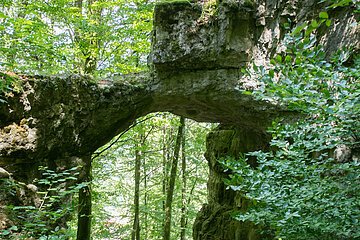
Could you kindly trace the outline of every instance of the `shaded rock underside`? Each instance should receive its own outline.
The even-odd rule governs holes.
[[[241,152],[251,151],[266,148],[268,140],[265,130],[275,117],[293,118],[297,115],[276,104],[257,100],[250,95],[243,94],[243,90],[251,90],[257,87],[257,82],[244,77],[240,70],[250,61],[266,66],[269,60],[275,53],[283,51],[281,42],[285,33],[283,23],[289,19],[295,25],[312,18],[324,7],[315,0],[299,1],[266,0],[252,1],[224,1],[217,4],[217,11],[215,15],[205,15],[200,3],[192,3],[185,1],[159,4],[155,8],[152,50],[149,57],[151,72],[123,76],[118,79],[96,81],[84,76],[43,77],[17,76],[22,86],[22,91],[7,94],[6,103],[0,103],[0,166],[6,169],[18,181],[29,183],[37,176],[37,166],[45,165],[55,168],[70,167],[78,165],[98,148],[123,131],[137,118],[152,112],[167,111],[199,121],[212,122],[219,122],[228,127],[215,130],[208,136],[208,149],[206,156],[209,163],[210,175],[208,184],[209,202],[201,211],[194,226],[194,239],[260,239],[255,233],[256,227],[249,223],[241,224],[231,219],[230,214],[233,209],[246,209],[246,201],[229,190],[225,190],[222,180],[224,173],[217,163],[218,158],[227,155],[237,156]],[[319,33],[319,42],[323,43],[328,54],[342,47],[359,49],[359,30],[352,9],[348,7],[332,12],[332,24],[328,30]],[[0,200],[2,206],[16,200],[4,195]],[[4,211],[0,207],[0,215],[4,217]]]

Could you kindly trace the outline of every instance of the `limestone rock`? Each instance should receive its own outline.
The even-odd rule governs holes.
[[[199,214],[194,226],[194,240],[208,240],[259,239],[259,235],[254,235],[254,230],[258,227],[248,223],[242,225],[230,218],[229,214],[232,210],[246,207],[246,201],[240,196],[226,189],[222,181],[226,175],[217,162],[218,157],[260,149],[266,146],[267,137],[263,130],[276,118],[281,117],[289,120],[300,116],[295,112],[290,112],[284,107],[275,102],[260,101],[250,95],[244,94],[244,90],[255,89],[258,85],[257,79],[246,79],[240,70],[252,60],[258,65],[267,66],[270,58],[284,50],[283,40],[286,30],[283,25],[289,20],[295,26],[313,18],[325,7],[324,3],[314,0],[299,1],[285,0],[220,0],[216,2],[216,11],[207,11],[205,1],[176,1],[158,4],[155,8],[152,50],[149,58],[150,72],[122,76],[118,79],[102,80],[97,83],[92,78],[74,75],[70,76],[37,77],[18,76],[24,89],[21,93],[13,92],[6,97],[6,102],[0,102],[0,167],[4,167],[13,174],[14,179],[27,183],[39,177],[38,166],[48,166],[61,169],[75,166],[84,159],[89,162],[89,156],[98,148],[123,131],[139,117],[155,111],[169,111],[198,121],[221,122],[225,127],[210,134],[208,141],[207,159],[209,163],[210,172],[209,181],[209,203]],[[331,11],[332,24],[329,29],[319,29],[318,40],[325,45],[328,56],[343,46],[359,50],[359,28],[351,7],[344,7]],[[36,201],[30,199],[23,201],[4,194],[0,199],[0,204],[5,205],[13,202],[30,203]],[[358,159],[359,154],[352,154],[352,159]],[[26,191],[35,191],[32,186]],[[2,175],[8,178],[8,172]]]
[[[223,181],[230,173],[224,171],[218,160],[228,156],[236,158],[242,153],[259,150],[264,150],[268,148],[269,137],[264,131],[223,125],[209,133],[207,137],[205,156],[209,164],[208,197],[208,204],[204,205],[198,214],[193,227],[193,239],[198,240],[251,240],[262,239],[262,236],[257,231],[260,227],[248,222],[242,222],[234,220],[231,214],[235,211],[246,211],[250,202],[238,193],[231,190],[226,187]]]
[[[37,186],[36,186],[33,184],[27,184],[26,187],[31,191],[34,193],[36,193],[38,190]]]
[[[3,178],[10,178],[10,173],[5,170],[5,169],[0,167],[0,179]]]
[[[219,8],[216,16],[209,13],[205,13],[199,4],[186,1],[180,1],[182,2],[157,4],[155,8],[153,47],[150,60],[159,69],[203,69],[217,69],[238,68],[251,59],[251,48],[253,47],[254,29],[255,26],[251,18],[253,9],[244,7],[236,8],[223,4],[214,7]]]

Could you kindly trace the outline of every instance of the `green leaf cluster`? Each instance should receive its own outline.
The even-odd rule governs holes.
[[[0,231],[0,236],[9,239],[27,239],[31,238],[42,239],[67,239],[75,234],[61,224],[64,218],[71,216],[76,206],[75,202],[71,200],[71,196],[89,183],[82,183],[74,184],[77,178],[79,168],[75,167],[61,171],[55,171],[51,170],[46,167],[39,167],[39,169],[42,173],[42,178],[34,182],[38,188],[35,205],[31,205],[8,206],[15,224],[18,220],[22,225],[15,225],[8,229]],[[21,188],[21,185],[16,188]]]
[[[0,50],[0,71],[8,71],[29,74],[40,74],[44,75],[53,74],[74,73],[91,74],[97,76],[110,76],[117,74],[144,70],[147,66],[146,57],[150,49],[150,34],[152,27],[152,16],[153,2],[142,0],[133,1],[115,0],[108,1],[98,0],[93,1],[81,0],[81,7],[75,4],[80,1],[66,0],[38,1],[34,0],[15,0],[13,1],[0,1],[0,39],[1,43]]]
[[[135,154],[136,150],[141,152],[140,208],[141,239],[158,239],[162,238],[165,213],[164,206],[166,195],[164,188],[169,180],[174,145],[179,121],[178,117],[168,113],[156,113],[137,120],[139,124],[129,130],[116,141],[115,139],[103,148],[108,149],[93,160],[93,210],[94,214],[93,235],[94,239],[114,238],[119,239],[126,239],[131,235],[133,220],[133,211]],[[185,194],[188,223],[186,227],[186,237],[190,239],[192,234],[192,224],[201,206],[206,200],[207,163],[203,155],[205,148],[205,137],[210,128],[208,124],[200,124],[187,120],[185,133],[186,139],[185,151],[187,166],[185,174],[187,179],[187,190]],[[175,188],[173,206],[172,229],[172,239],[180,239],[181,196],[182,178],[181,168],[179,165]]]
[[[360,216],[360,167],[359,156],[360,140],[360,57],[354,54],[350,62],[351,49],[341,49],[330,58],[316,41],[316,30],[320,27],[319,23],[328,25],[328,14],[322,11],[319,15],[320,20],[308,22],[298,27],[285,38],[287,49],[284,54],[275,56],[271,63],[271,70],[255,66],[252,71],[261,77],[262,87],[251,93],[260,100],[276,102],[291,111],[298,112],[302,115],[301,119],[289,121],[289,119],[278,119],[268,131],[272,136],[269,151],[252,152],[238,159],[227,158],[220,161],[226,169],[233,174],[225,181],[229,188],[239,192],[253,201],[249,211],[235,214],[235,218],[241,221],[249,220],[266,227],[278,239],[323,239],[327,240],[344,239],[360,239]],[[256,157],[258,165],[254,168],[247,163],[249,157]],[[345,149],[342,154],[336,153],[340,149]]]

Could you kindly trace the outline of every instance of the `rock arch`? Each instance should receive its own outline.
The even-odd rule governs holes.
[[[221,180],[223,174],[215,162],[217,158],[224,155],[235,155],[239,153],[264,148],[267,144],[266,128],[274,117],[295,117],[296,113],[291,112],[273,103],[256,100],[250,95],[243,94],[242,90],[256,88],[256,82],[243,78],[240,68],[250,61],[265,65],[276,52],[281,51],[281,41],[284,35],[281,25],[285,19],[289,18],[296,24],[317,15],[324,5],[314,0],[300,1],[269,0],[247,1],[223,0],[218,3],[216,16],[204,16],[200,3],[185,1],[158,4],[155,8],[152,50],[149,59],[151,72],[121,76],[116,79],[94,82],[91,78],[82,76],[59,76],[45,77],[17,76],[22,83],[24,89],[19,93],[12,93],[8,95],[6,103],[0,103],[0,166],[10,172],[16,179],[28,183],[36,176],[37,166],[43,164],[61,167],[87,163],[91,154],[98,148],[123,131],[137,118],[151,112],[167,111],[199,121],[220,122],[222,126],[209,135],[207,157],[210,169],[209,190],[209,204],[202,209],[194,226],[194,239],[258,239],[251,222],[243,225],[230,219],[229,212],[235,208],[240,208],[245,204],[240,197],[226,190]],[[335,50],[344,46],[359,49],[359,27],[349,27],[357,21],[350,6],[333,11],[333,25],[319,36],[319,40],[324,43],[329,54]],[[7,204],[5,198],[0,201],[1,206]],[[4,214],[1,207],[0,214]]]

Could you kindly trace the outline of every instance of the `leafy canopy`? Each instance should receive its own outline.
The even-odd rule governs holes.
[[[101,0],[52,0],[48,1],[26,0],[16,0],[12,1],[0,0],[0,7],[0,67],[0,71],[7,71],[33,74],[86,73],[101,76],[110,76],[117,73],[124,73],[143,70],[146,66],[146,56],[150,48],[150,34],[152,26],[152,17],[153,1],[139,0],[132,1],[116,0],[105,1]]]

